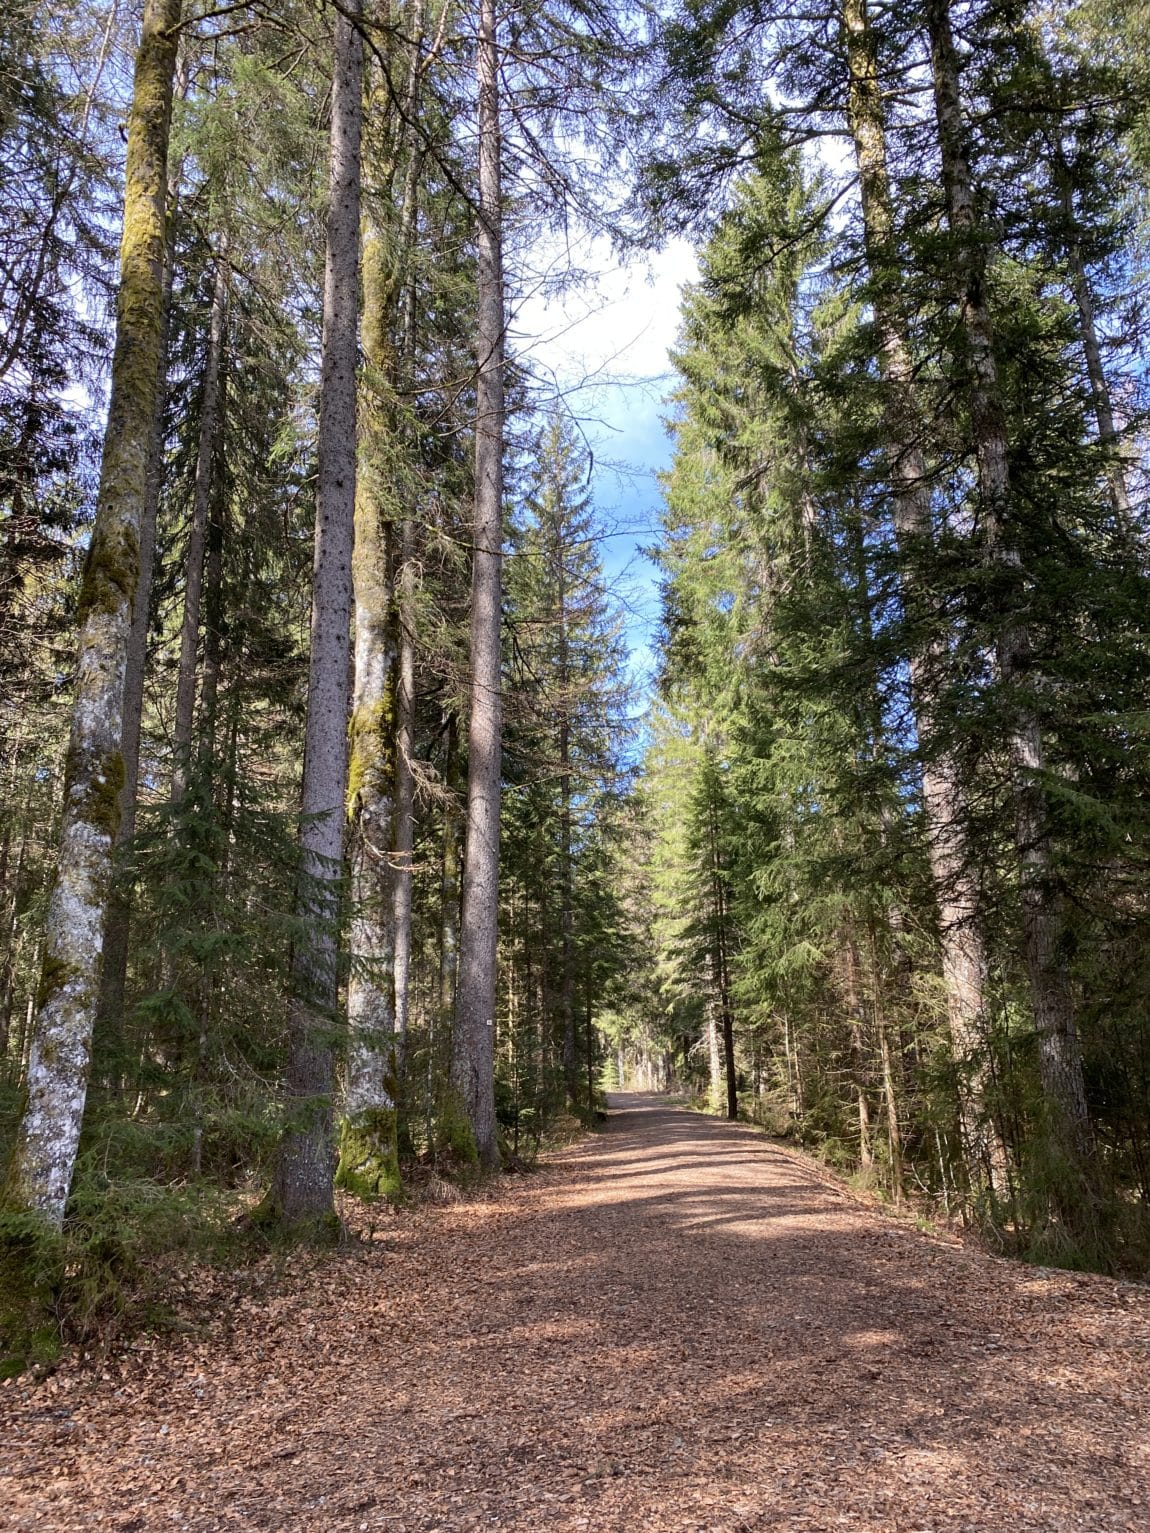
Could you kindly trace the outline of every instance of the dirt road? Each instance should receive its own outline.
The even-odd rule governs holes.
[[[387,1217],[374,1239],[333,1260],[297,1264],[270,1298],[251,1291],[205,1331],[157,1339],[98,1375],[66,1366],[48,1386],[0,1390],[0,1526],[13,1529],[376,1530],[567,1530],[591,1533],[846,1529],[877,1533],[986,1533],[992,1530],[1150,1530],[1150,1289],[996,1261],[900,1224],[847,1198],[805,1162],[747,1130],[667,1107],[657,1097],[615,1097],[609,1128],[556,1158],[540,1176],[503,1179],[492,1199]]]

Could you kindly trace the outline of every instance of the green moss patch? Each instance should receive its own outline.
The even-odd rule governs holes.
[[[399,1168],[397,1116],[393,1109],[375,1109],[343,1120],[340,1132],[340,1155],[336,1186],[367,1200],[384,1199],[394,1204],[403,1198],[403,1186]]]

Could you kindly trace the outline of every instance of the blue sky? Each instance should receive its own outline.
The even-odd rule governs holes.
[[[597,272],[593,283],[558,298],[535,294],[516,306],[511,329],[516,351],[529,354],[537,370],[552,380],[584,434],[594,457],[593,496],[604,531],[603,559],[629,614],[628,639],[636,681],[645,682],[650,670],[650,645],[658,615],[654,569],[638,550],[656,539],[660,498],[655,475],[669,465],[671,446],[663,422],[671,379],[668,351],[676,339],[681,288],[697,274],[694,253],[684,242],[675,242],[644,264],[621,268],[607,249],[589,245],[580,252],[581,263]]]

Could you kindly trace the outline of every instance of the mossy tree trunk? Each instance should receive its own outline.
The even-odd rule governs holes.
[[[333,1227],[333,1132],[334,1046],[339,987],[338,921],[347,776],[350,636],[356,483],[356,391],[359,269],[363,43],[351,7],[335,14],[329,205],[327,220],[319,408],[318,479],[308,697],[301,806],[301,878],[297,907],[299,929],[293,957],[287,1073],[287,1117],[264,1215],[294,1234],[320,1234]]]
[[[46,923],[44,957],[27,1073],[27,1094],[3,1196],[9,1206],[36,1212],[52,1225],[61,1225],[72,1180],[86,1096],[115,838],[120,820],[124,767],[121,745],[126,657],[139,572],[140,537],[163,356],[163,308],[167,161],[181,0],[146,0],[127,135],[126,183],[111,391],[96,512],[78,605],[79,641],[58,860]]]
[[[366,359],[353,561],[355,596],[355,660],[348,803],[350,835],[351,967],[348,986],[348,1044],[339,1183],[365,1196],[386,1192],[397,1176],[394,1076],[394,977],[395,945],[391,864],[395,776],[395,717],[398,637],[394,582],[394,526],[387,504],[388,486],[385,480],[394,423],[389,376],[389,288],[385,234],[370,215],[365,225],[363,346]]]
[[[164,415],[167,401],[169,353],[179,187],[184,163],[179,159],[168,167],[161,314],[160,369],[140,531],[138,581],[133,606],[125,669],[121,750],[125,767],[118,842],[126,846],[135,835],[148,637],[151,617],[158,509],[163,482]],[[106,925],[94,1043],[94,1059],[107,1089],[115,1096],[121,1090],[124,1015],[132,913],[132,889],[122,880],[116,880],[112,887]],[[178,101],[186,98],[189,76],[186,60],[177,57],[174,93]]]
[[[370,119],[374,126],[369,181],[377,191],[364,217],[362,346],[364,351],[354,560],[355,604],[355,685],[352,712],[348,813],[350,830],[351,968],[348,990],[348,1053],[338,1184],[369,1198],[398,1192],[398,1090],[406,1017],[408,936],[403,946],[400,862],[405,862],[400,802],[410,769],[410,737],[403,757],[403,714],[410,711],[414,664],[396,579],[409,579],[406,548],[411,538],[409,517],[397,532],[397,471],[403,446],[396,386],[411,342],[396,346],[400,296],[406,276],[417,193],[414,152],[407,141],[415,132],[417,61],[413,61],[398,128],[388,87],[382,82],[370,92]],[[397,233],[391,226],[390,203],[400,154],[406,145],[410,155]],[[417,49],[423,21],[415,15]]]
[[[124,773],[118,841],[125,846],[135,834],[147,651],[156,545],[156,525],[163,473],[163,418],[167,388],[167,361],[174,262],[174,208],[168,215],[164,266],[161,334],[161,368],[140,533],[139,571],[126,657],[121,745]],[[132,909],[131,892],[122,879],[116,879],[110,895],[105,934],[94,1041],[94,1058],[97,1077],[114,1096],[121,1090],[123,1029]]]
[[[477,66],[479,96],[478,339],[475,457],[476,495],[473,534],[471,625],[471,672],[466,833],[458,980],[451,1081],[481,1164],[498,1165],[494,1093],[494,1067],[501,779],[501,632],[505,318],[502,255],[501,135],[496,7],[493,0],[480,0]]]

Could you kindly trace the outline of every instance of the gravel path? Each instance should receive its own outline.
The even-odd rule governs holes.
[[[222,1289],[229,1312],[186,1336],[160,1338],[99,1373],[68,1366],[35,1392],[14,1384],[0,1392],[0,1527],[19,1529],[281,1529],[288,1533],[459,1530],[715,1533],[849,1529],[877,1533],[986,1533],[990,1530],[1150,1530],[1150,1289],[997,1261],[917,1231],[845,1196],[806,1161],[745,1130],[635,1095],[614,1097],[608,1130],[551,1159],[539,1176],[503,1180],[490,1199],[389,1216],[371,1237],[334,1262],[301,1259],[264,1288]]]

